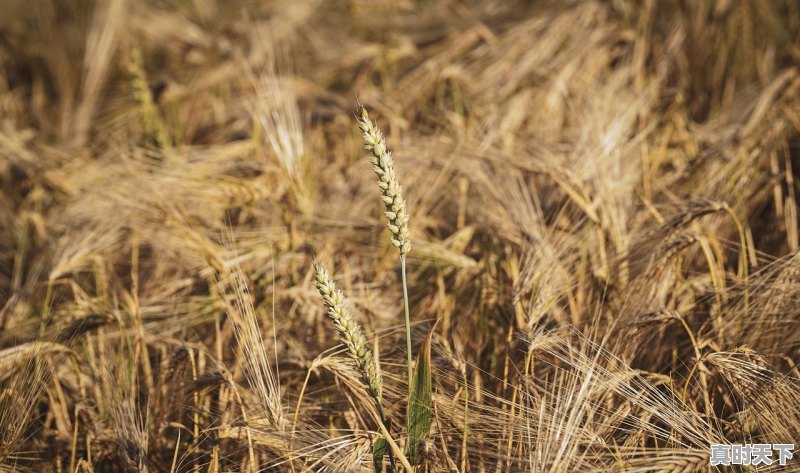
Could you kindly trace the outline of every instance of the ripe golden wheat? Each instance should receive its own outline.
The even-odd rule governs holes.
[[[600,0],[553,2],[470,0],[452,2],[231,0],[173,1],[87,0],[3,0],[0,16],[0,472],[355,472],[398,471],[594,473],[719,472],[709,462],[710,444],[791,443],[800,437],[800,7],[796,0]],[[799,454],[784,469],[797,470]]]

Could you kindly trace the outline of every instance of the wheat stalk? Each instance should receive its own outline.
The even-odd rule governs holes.
[[[399,248],[401,267],[407,352],[407,370],[409,393],[411,389],[413,376],[413,367],[410,321],[406,269],[406,254],[410,251],[411,245],[409,237],[409,219],[402,193],[394,168],[394,162],[391,152],[387,149],[384,136],[375,124],[371,121],[365,108],[360,107],[358,113],[358,124],[362,134],[365,149],[371,152],[372,156],[370,160],[374,171],[378,178],[378,185],[385,208],[384,214],[389,221],[388,226],[392,234],[392,244]]]
[[[368,393],[380,407],[380,397],[382,385],[382,380],[377,368],[372,352],[364,335],[359,325],[352,317],[342,291],[338,289],[327,271],[315,262],[314,267],[316,275],[315,285],[322,297],[328,314],[339,335],[341,342],[346,346],[349,356],[353,362],[357,371],[360,375],[360,380],[367,389]]]

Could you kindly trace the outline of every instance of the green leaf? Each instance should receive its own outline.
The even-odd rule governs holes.
[[[373,444],[373,464],[375,473],[382,473],[383,459],[385,452],[387,448],[387,443],[386,439],[382,436],[378,436],[375,440]]]
[[[432,421],[432,392],[431,369],[431,350],[432,336],[438,323],[438,319],[434,324],[418,354],[414,377],[414,384],[411,389],[408,412],[408,441],[405,454],[412,466],[417,466],[419,459],[417,455],[420,442],[426,438],[430,433]]]

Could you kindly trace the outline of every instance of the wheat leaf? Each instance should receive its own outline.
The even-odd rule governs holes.
[[[406,456],[412,465],[417,465],[419,443],[429,435],[432,422],[432,392],[431,369],[431,350],[432,336],[438,323],[438,319],[434,324],[418,354],[408,412],[408,433],[409,437],[406,449]]]
[[[373,464],[375,473],[382,473],[383,469],[383,459],[387,446],[386,439],[382,436],[378,436],[375,440],[373,444]]]

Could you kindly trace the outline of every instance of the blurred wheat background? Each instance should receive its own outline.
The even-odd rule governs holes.
[[[0,0],[0,471],[56,472],[374,471],[372,444],[380,433],[372,395],[378,390],[395,442],[405,443],[406,350],[400,270],[357,121],[356,108],[362,103],[386,136],[406,201],[412,245],[407,255],[409,305],[415,351],[438,321],[432,336],[432,430],[418,451],[420,472],[601,472],[800,471],[800,455],[786,466],[709,467],[709,443],[800,443],[800,260],[798,226],[800,144],[800,4],[792,0],[424,1]],[[369,345],[382,386],[367,388],[348,357],[365,357],[362,345],[342,347],[315,287],[314,260],[330,269]]]

